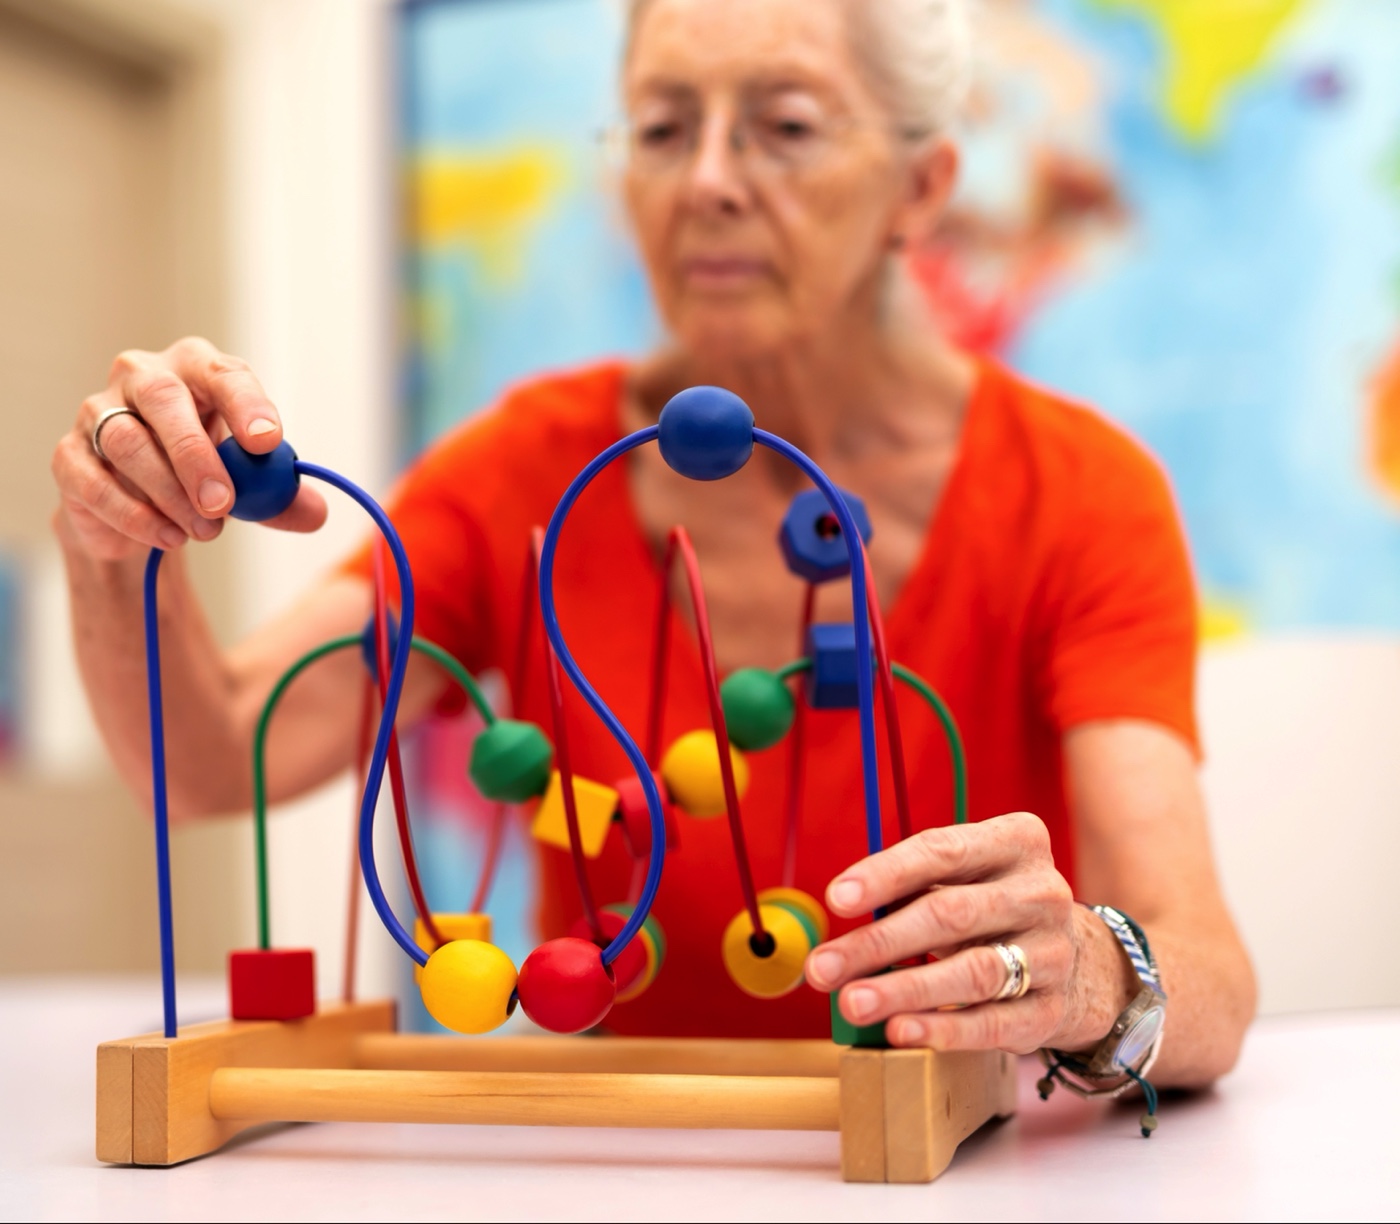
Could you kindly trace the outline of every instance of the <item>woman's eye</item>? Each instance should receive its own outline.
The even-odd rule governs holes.
[[[771,136],[783,143],[798,144],[808,141],[816,134],[816,129],[812,124],[804,120],[795,118],[776,118],[766,122]]]
[[[645,148],[664,148],[681,140],[682,126],[678,121],[655,121],[639,125],[636,131],[638,143]]]

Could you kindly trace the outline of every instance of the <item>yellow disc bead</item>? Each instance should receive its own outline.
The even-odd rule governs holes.
[[[422,973],[421,991],[426,1010],[442,1025],[456,1032],[476,1034],[489,1032],[504,1023],[511,1013],[511,999],[516,985],[517,971],[511,959],[496,946],[476,939],[459,939],[444,944],[431,955]]]
[[[810,895],[798,889],[789,887],[773,887],[759,892],[757,898],[761,906],[765,903],[784,904],[795,908],[808,918],[814,928],[818,943],[825,942],[829,932],[829,922],[828,915],[823,905]]]
[[[751,996],[766,999],[781,997],[796,989],[803,981],[805,961],[813,946],[808,930],[797,916],[779,905],[760,904],[760,914],[765,931],[775,942],[770,956],[760,956],[751,943],[754,929],[747,910],[742,911],[731,921],[723,937],[722,956],[727,971],[737,986]]]
[[[663,757],[660,771],[674,802],[692,817],[709,817],[723,814],[726,810],[722,771],[714,733],[709,730],[696,730],[682,736],[674,742]],[[743,754],[731,744],[729,748],[737,794],[741,799],[749,785],[749,769]]]

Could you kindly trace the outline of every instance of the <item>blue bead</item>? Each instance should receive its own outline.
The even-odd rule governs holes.
[[[698,385],[675,395],[662,410],[659,420],[659,445],[663,458],[673,470],[691,479],[709,481],[722,479],[735,473],[747,463],[753,451],[754,417],[748,406],[737,395],[717,387]]]
[[[377,664],[377,651],[375,618],[373,613],[367,622],[361,638],[361,649],[362,657],[371,677],[377,684],[379,679]],[[389,652],[391,661],[398,644],[399,628],[398,619],[391,608],[387,612],[388,624]]]
[[[809,626],[805,648],[812,665],[805,674],[805,692],[808,705],[816,710],[857,709],[859,704],[854,622],[816,623]]]
[[[839,525],[823,493],[818,489],[808,489],[796,495],[785,515],[779,534],[780,547],[786,563],[793,573],[811,583],[821,583],[846,576],[850,570],[850,555]],[[856,495],[842,491],[842,495],[856,523],[864,543],[868,545],[872,535],[871,524],[863,501]]]
[[[218,445],[217,450],[232,482],[235,500],[229,515],[240,520],[259,522],[273,518],[285,511],[295,500],[301,479],[294,466],[297,458],[295,451],[284,441],[268,454],[255,455],[244,450],[232,436]]]

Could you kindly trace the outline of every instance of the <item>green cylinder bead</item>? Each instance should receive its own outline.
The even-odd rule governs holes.
[[[553,757],[552,746],[542,730],[533,723],[507,719],[499,719],[480,734],[473,743],[468,771],[471,779],[484,797],[501,802],[520,803],[544,793],[550,780]]]
[[[795,715],[795,702],[788,687],[774,672],[757,668],[745,668],[732,673],[721,685],[721,697],[729,739],[742,751],[759,751],[779,743],[791,728]]]

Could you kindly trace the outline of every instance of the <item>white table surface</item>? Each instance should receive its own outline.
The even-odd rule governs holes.
[[[24,1220],[437,1220],[882,1219],[955,1220],[1397,1219],[1400,1205],[1400,1011],[1345,1012],[1263,1020],[1253,1028],[1240,1067],[1211,1093],[1165,1100],[1157,1135],[1145,1142],[1134,1125],[1141,1106],[1089,1104],[1058,1091],[1048,1104],[1035,1098],[1033,1064],[1023,1064],[1019,1115],[968,1140],[942,1178],[927,1186],[846,1185],[840,1181],[835,1133],[605,1130],[328,1123],[270,1128],[213,1156],[170,1169],[105,1168],[93,1158],[95,1045],[156,1028],[159,995],[155,983],[122,979],[0,980],[0,1218]],[[182,983],[182,1004],[188,1021],[219,1015],[223,997],[218,983]]]

